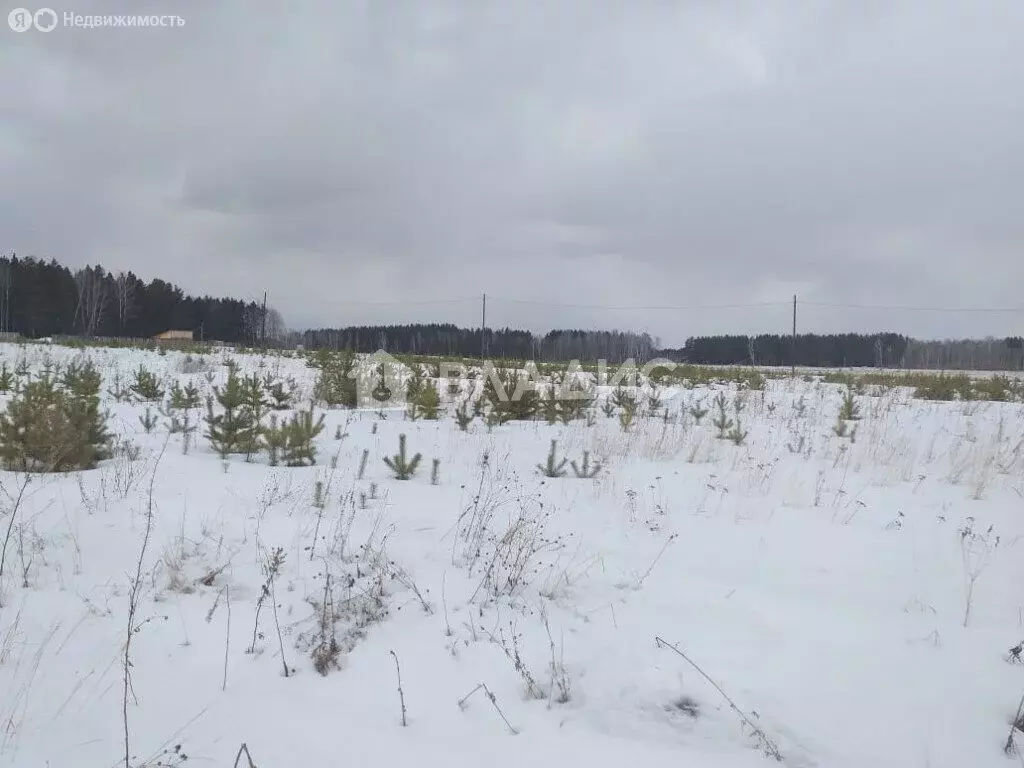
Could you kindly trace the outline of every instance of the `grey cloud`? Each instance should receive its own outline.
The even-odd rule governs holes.
[[[7,249],[172,279],[189,290],[257,296],[266,288],[292,325],[424,320],[477,321],[476,294],[490,292],[492,321],[525,326],[645,327],[672,344],[693,333],[786,330],[791,292],[817,302],[898,306],[1016,306],[1024,268],[1024,221],[1018,213],[1024,187],[1024,101],[1018,97],[1024,55],[1024,6],[1012,0],[821,3],[805,9],[790,4],[587,0],[386,3],[341,0],[331,3],[175,3],[183,28],[70,30],[0,36],[0,163],[0,219]],[[1022,332],[1024,315],[960,314],[809,307],[801,316],[817,330],[891,329],[926,335]],[[129,13],[131,4],[106,0],[71,9],[77,13]],[[663,307],[762,303],[777,306],[669,311]],[[431,306],[414,300],[466,298]]]

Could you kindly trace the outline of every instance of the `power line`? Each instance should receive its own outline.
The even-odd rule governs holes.
[[[862,304],[838,303],[805,301],[799,303],[804,306],[816,306],[832,308],[845,308],[871,310],[932,312],[967,313],[1024,313],[1024,306],[1011,308],[973,307],[939,307],[870,305]]]
[[[559,308],[593,309],[612,310],[658,310],[681,311],[727,309],[789,306],[789,302],[769,302],[702,305],[616,305],[564,303],[544,301],[506,298],[489,294],[492,300],[508,303]]]
[[[341,303],[345,306],[398,306],[421,305],[444,305],[469,302],[475,302],[479,300],[478,296],[464,297],[440,299],[416,300],[388,301],[351,301],[346,299]]]

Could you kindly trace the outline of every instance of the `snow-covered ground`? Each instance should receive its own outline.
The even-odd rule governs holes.
[[[736,768],[771,763],[775,746],[787,766],[977,768],[1014,764],[1002,751],[1024,686],[1024,666],[1007,660],[1008,649],[1024,639],[1024,406],[1008,403],[924,403],[901,390],[857,398],[863,415],[853,441],[833,433],[842,389],[800,379],[768,381],[764,392],[747,392],[741,420],[750,433],[742,447],[716,438],[710,414],[697,426],[686,409],[715,395],[710,389],[681,390],[672,402],[681,419],[641,418],[628,435],[599,411],[594,425],[515,422],[489,430],[478,420],[464,433],[449,415],[434,423],[363,411],[327,411],[316,467],[295,469],[218,458],[201,436],[187,456],[162,424],[148,435],[138,421],[146,406],[109,403],[114,431],[140,448],[136,457],[123,451],[91,472],[33,478],[12,526],[8,496],[0,495],[0,538],[10,529],[0,608],[0,765],[43,767],[124,765],[123,661],[130,597],[143,547],[152,486],[152,531],[141,565],[126,712],[132,765],[231,766],[243,741],[259,768],[311,766],[680,766]],[[183,355],[94,348],[87,353],[110,382],[140,366],[211,391],[204,371],[182,375]],[[579,461],[584,450],[604,464],[595,479],[545,478],[537,470],[554,438],[562,455]],[[232,356],[244,370],[279,370],[311,393],[314,373],[302,360]],[[424,459],[411,481],[396,481],[381,459],[396,452],[400,432]],[[66,359],[82,353],[67,348],[1,346],[0,361]],[[338,667],[319,674],[310,653],[325,633],[339,644]],[[22,477],[0,472],[5,493],[16,496]],[[218,384],[227,374],[218,354],[206,360]],[[275,578],[266,572],[276,549],[283,558]],[[363,478],[357,478],[364,449],[370,451]],[[430,483],[434,458],[440,459],[438,483]]]

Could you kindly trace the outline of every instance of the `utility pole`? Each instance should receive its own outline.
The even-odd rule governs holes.
[[[263,299],[262,312],[262,316],[261,323],[262,321],[261,334],[261,345],[265,350],[266,344],[266,331],[267,309],[267,292],[265,291]]]
[[[486,338],[485,334],[486,330],[486,292],[482,296],[482,311],[481,334],[481,360],[483,360],[486,354]]]
[[[796,369],[797,346],[796,342],[797,330],[797,296],[793,295],[793,302],[792,328],[791,361],[791,375],[795,379]]]

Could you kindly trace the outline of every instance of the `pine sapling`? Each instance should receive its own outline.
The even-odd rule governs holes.
[[[197,409],[201,406],[202,401],[198,389],[190,383],[183,388],[179,383],[175,382],[170,390],[168,394],[168,399],[167,410],[173,410],[178,411],[182,410]]]
[[[244,402],[257,426],[258,426],[268,409],[270,404],[265,393],[263,383],[255,374],[251,376],[247,376],[242,379],[242,384],[244,392]]]
[[[595,390],[591,386],[579,387],[574,388],[571,381],[570,385],[562,390],[564,394],[560,397],[561,407],[557,418],[564,424],[568,424],[577,419],[584,418],[590,419],[590,412],[597,399]]]
[[[363,449],[361,457],[359,467],[357,475],[357,479],[361,481],[363,479],[367,465],[369,454],[369,449]]]
[[[406,434],[399,434],[399,449],[397,454],[391,457],[384,457],[383,461],[391,470],[397,480],[409,480],[415,473],[419,465],[421,458],[421,453],[416,453],[410,460],[407,456],[406,447]]]
[[[546,464],[538,464],[537,468],[540,473],[549,478],[560,478],[566,475],[565,467],[568,462],[566,458],[558,460],[557,455],[557,440],[552,440]]]
[[[714,401],[717,411],[713,424],[718,431],[718,439],[729,439],[729,434],[734,426],[734,422],[728,415],[726,411],[726,399],[725,394],[720,392]]]
[[[52,376],[44,373],[35,380],[22,383],[15,398],[9,402],[5,412],[0,412],[0,464],[10,470],[28,472],[64,472],[91,468],[110,455],[111,438],[107,429],[108,413],[101,411],[98,393],[79,393],[58,387]]]
[[[158,419],[156,415],[152,412],[151,408],[146,408],[145,413],[139,416],[139,421],[146,434],[150,434],[157,425]]]
[[[62,377],[62,386],[68,392],[78,397],[91,397],[99,395],[102,379],[101,375],[92,362],[87,360],[83,363],[72,362],[66,368]]]
[[[288,467],[298,467],[316,464],[316,451],[315,440],[324,430],[324,414],[320,414],[315,420],[312,405],[309,410],[305,410],[295,414],[285,427],[287,440],[284,450],[283,457]]]
[[[840,420],[849,421],[860,419],[860,408],[855,398],[854,391],[848,387],[843,399],[840,409],[839,416]]]
[[[426,420],[437,420],[441,404],[440,396],[437,388],[432,380],[424,380],[415,391],[410,404],[410,417],[413,421],[419,418]]]
[[[119,373],[116,373],[113,380],[112,385],[108,390],[108,393],[115,402],[120,403],[128,402],[132,397],[133,393],[130,387],[123,384]]]
[[[287,410],[291,408],[294,400],[294,385],[288,387],[283,381],[277,380],[264,387],[270,399],[270,405],[271,409],[276,411]]]
[[[135,377],[130,389],[137,399],[141,401],[162,401],[164,394],[164,389],[160,384],[157,376],[140,365],[140,366],[135,372]]]
[[[553,425],[559,421],[561,416],[562,408],[555,385],[552,383],[545,391],[541,398],[541,413],[546,422],[550,425]]]
[[[614,406],[618,408],[632,407],[635,411],[638,405],[636,396],[624,386],[620,385],[609,395],[608,401]]]
[[[246,393],[242,382],[232,370],[224,387],[215,389],[216,400],[223,410],[219,413],[214,412],[214,398],[207,398],[207,437],[215,451],[224,459],[233,454],[242,454],[251,455],[258,447],[259,427],[246,403]]]
[[[470,410],[468,399],[461,402],[455,411],[455,419],[460,431],[466,432],[473,421],[475,417],[475,413]]]
[[[439,484],[439,472],[440,468],[441,460],[435,457],[432,461],[431,484],[435,486]]]
[[[574,473],[577,478],[592,479],[601,471],[602,465],[598,462],[590,464],[590,455],[588,451],[583,451],[582,463],[579,466],[576,461],[572,461],[570,465]]]
[[[601,407],[601,411],[607,418],[611,418],[615,415],[616,411],[616,407],[614,403],[612,403],[610,399],[606,399],[603,403]]]
[[[742,426],[739,417],[737,417],[735,424],[729,431],[725,437],[737,446],[741,446],[745,442],[748,432],[742,429]]]
[[[269,461],[271,466],[278,466],[280,462],[280,458],[287,444],[288,439],[286,429],[279,425],[277,415],[271,414],[268,425],[264,426],[261,430],[261,435],[264,447],[268,453]]]
[[[172,415],[168,426],[170,434],[182,434],[182,453],[187,455],[190,449],[193,438],[198,429],[198,423],[193,420],[191,412],[187,410],[180,415]]]

